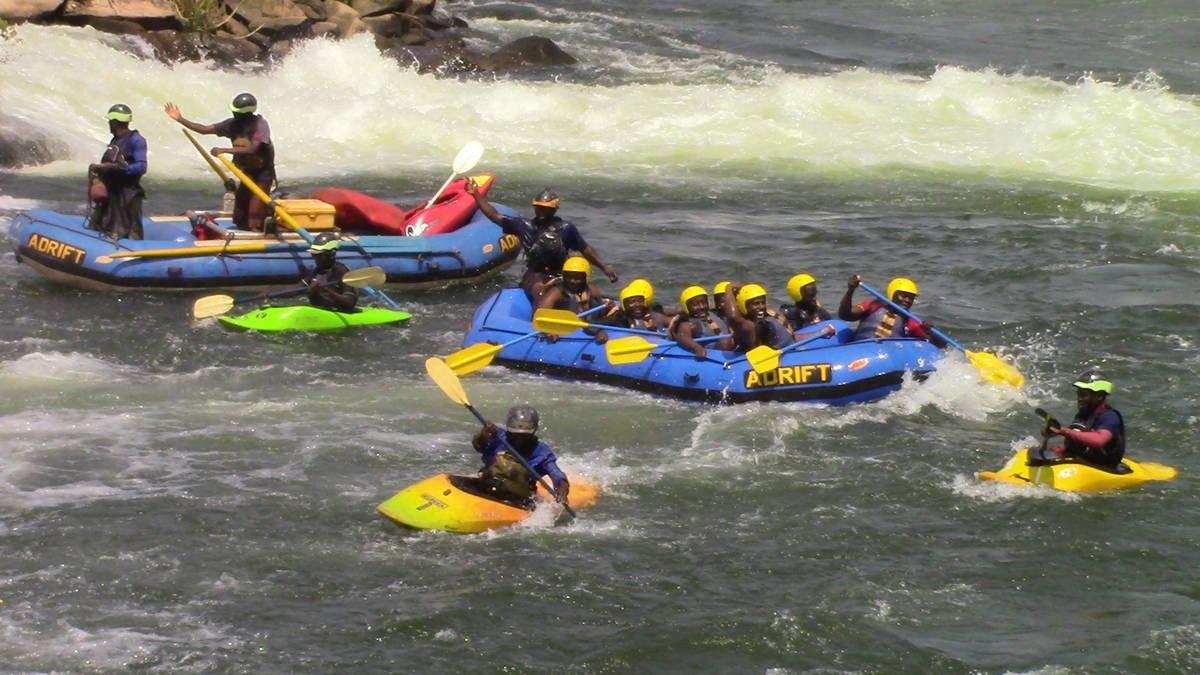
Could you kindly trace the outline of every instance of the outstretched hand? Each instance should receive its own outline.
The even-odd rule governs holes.
[[[180,121],[182,117],[181,111],[178,106],[172,102],[167,102],[164,107],[165,113],[175,121]]]

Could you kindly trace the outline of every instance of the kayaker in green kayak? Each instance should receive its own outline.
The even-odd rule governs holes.
[[[336,311],[350,312],[355,310],[358,300],[357,289],[342,282],[342,278],[349,270],[344,264],[336,260],[336,252],[341,243],[334,233],[321,233],[314,238],[309,249],[316,266],[307,272],[303,280],[308,287],[309,302],[313,306]]]

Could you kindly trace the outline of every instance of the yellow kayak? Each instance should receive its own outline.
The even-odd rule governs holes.
[[[980,479],[1006,482],[1021,485],[1036,485],[1065,491],[1082,492],[1099,492],[1136,487],[1150,481],[1166,481],[1174,479],[1178,472],[1174,467],[1154,462],[1136,462],[1125,458],[1121,464],[1128,470],[1120,473],[1095,467],[1091,465],[1069,461],[1030,465],[1028,459],[1029,448],[1018,451],[998,472],[984,471],[977,474]]]
[[[434,529],[457,533],[477,533],[518,523],[531,515],[533,511],[517,504],[499,499],[482,488],[478,476],[438,474],[406,488],[379,505],[377,509],[381,514],[401,524],[420,529]],[[598,486],[576,476],[568,475],[571,486],[569,501],[572,508],[578,510],[594,505],[600,491]],[[539,484],[537,496],[538,503],[553,503],[553,499]]]

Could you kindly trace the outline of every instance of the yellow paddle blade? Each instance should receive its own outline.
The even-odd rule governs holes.
[[[504,345],[496,345],[485,343],[478,343],[455,352],[446,357],[445,363],[455,374],[464,375],[489,365],[497,353],[502,349]]]
[[[752,349],[746,353],[746,359],[754,370],[759,373],[765,373],[776,369],[779,365],[780,350],[775,349],[765,345],[761,345]]]
[[[590,325],[587,321],[581,319],[575,314],[566,310],[543,308],[536,311],[533,318],[533,327],[535,331],[560,335],[565,335]]]
[[[436,357],[429,357],[425,363],[427,372],[430,377],[450,400],[461,405],[470,406],[466,393],[459,378],[444,361]]]
[[[966,354],[969,360],[980,372],[983,379],[989,382],[1000,384],[1006,384],[1016,388],[1022,387],[1026,379],[1016,368],[1004,361],[994,354],[985,352],[975,352],[967,350]]]
[[[198,319],[206,318],[221,315],[233,308],[235,303],[233,298],[228,295],[208,295],[200,298],[196,300],[193,306],[193,316]]]
[[[342,279],[342,283],[358,288],[379,285],[386,283],[386,274],[382,268],[377,266],[373,266],[351,271],[345,274]]]
[[[664,345],[652,342],[636,335],[609,340],[605,345],[607,358],[612,365],[619,365],[638,363],[645,359],[651,351]]]

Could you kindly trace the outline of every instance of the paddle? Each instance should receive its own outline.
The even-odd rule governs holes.
[[[496,354],[505,348],[521,341],[538,335],[545,331],[535,331],[519,336],[502,344],[477,343],[449,355],[445,360],[453,372],[459,375],[463,375],[485,367],[490,364]],[[606,305],[600,305],[577,315],[571,314],[572,317],[584,317],[606,308]]]
[[[250,242],[239,244],[229,244],[222,246],[187,247],[173,248],[119,251],[95,257],[95,262],[99,264],[111,263],[114,259],[139,257],[143,258],[166,257],[185,257],[231,255],[250,253],[284,251],[302,251],[308,249],[308,244],[292,244],[281,242]]]
[[[297,233],[310,244],[314,237],[305,229],[299,225],[291,215],[264,191],[228,158],[224,155],[217,155],[219,159],[238,179],[244,185],[265,204],[272,209],[277,218],[283,221],[288,228]]]
[[[428,375],[451,401],[463,405],[485,426],[489,424],[485,418],[468,401],[465,390],[459,378],[446,362],[436,357],[431,357],[426,360],[425,364]],[[523,456],[508,442],[507,438],[500,436],[510,454],[519,460],[547,493],[551,495],[557,495],[554,490],[533,468]],[[565,500],[559,501],[567,513],[574,519],[577,515]]]
[[[936,328],[931,328],[932,333],[965,354],[969,360],[980,372],[983,379],[992,383],[1005,384],[1018,388],[1024,384],[1025,378],[1015,367],[1002,360],[994,354],[985,352],[976,352],[969,350]],[[907,318],[918,322],[922,320],[878,291],[863,283],[859,283],[860,287],[886,304],[891,308]]]
[[[226,192],[232,192],[237,188],[232,175],[225,171],[211,154],[205,149],[188,129],[185,128],[181,130],[185,136],[213,170],[223,181]]]
[[[457,176],[472,169],[480,159],[484,151],[483,146],[476,141],[469,141],[457,154],[452,165],[452,172],[450,176],[423,207],[422,211],[429,209],[435,204],[437,200]],[[420,236],[428,226],[421,215],[416,222],[407,226],[404,231],[407,236]]]
[[[656,349],[679,345],[679,341],[672,341],[656,343],[647,340],[638,335],[629,336],[610,340],[605,345],[607,358],[612,365],[623,365],[641,362],[646,358]],[[702,337],[694,340],[698,343],[706,343],[732,337],[728,334]]]
[[[835,334],[822,331],[814,335],[802,340],[790,344],[781,349],[776,349],[766,345],[761,345],[750,350],[743,356],[727,363],[727,367],[745,360],[757,373],[764,373],[772,371],[779,367],[780,356],[786,352],[794,350],[820,339],[826,339],[831,337]]]
[[[193,306],[193,318],[201,319],[220,315],[227,312],[237,305],[249,302],[290,295],[298,294],[307,290],[307,285],[279,290],[264,294],[258,294],[235,299],[228,295],[221,294],[205,296],[196,300]],[[382,267],[368,267],[351,271],[344,275],[341,282],[357,288],[364,288],[371,285],[382,283],[387,279]],[[329,282],[323,285],[331,285],[338,282]]]
[[[666,334],[654,331],[599,324],[594,324],[580,320],[579,316],[567,310],[544,308],[537,310],[534,314],[532,325],[537,332],[548,333],[558,335],[567,335],[579,329],[588,327],[601,328],[607,331],[619,331],[633,334],[653,336],[663,338]]]
[[[457,175],[464,173],[472,169],[480,159],[484,151],[484,147],[478,141],[469,141],[457,154],[452,164],[452,174],[425,205],[425,209],[430,208],[447,188]]]

